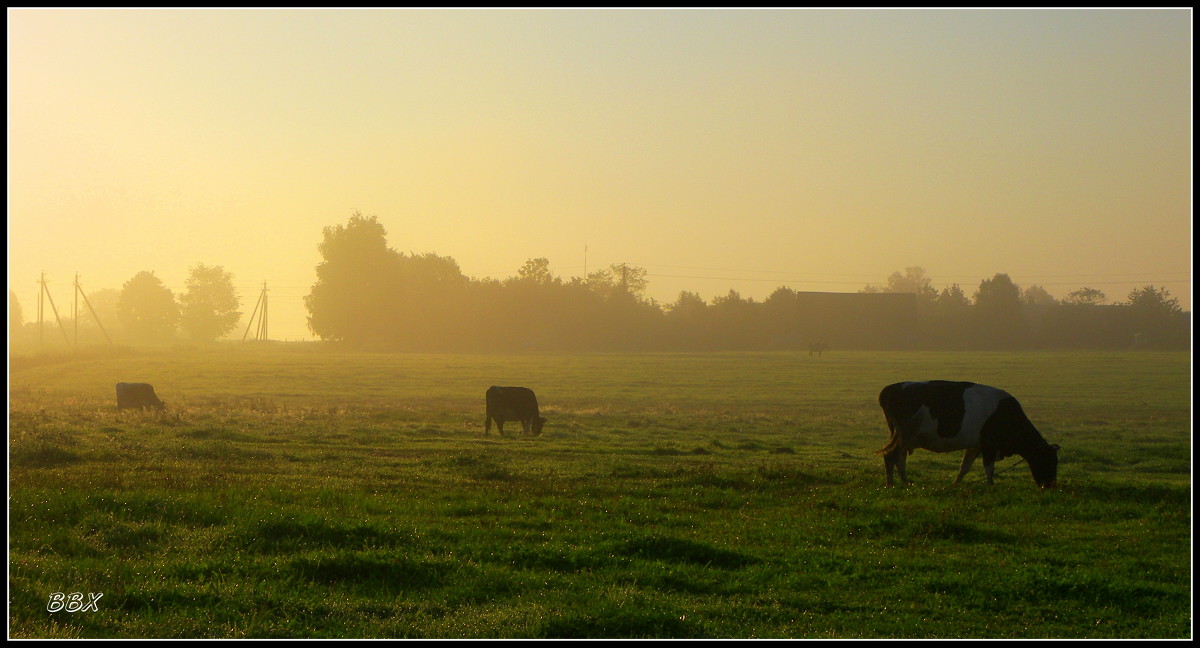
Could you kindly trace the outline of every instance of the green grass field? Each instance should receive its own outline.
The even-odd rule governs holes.
[[[15,638],[392,637],[465,638],[644,637],[669,638],[1187,638],[1191,636],[1191,370],[1189,353],[828,353],[822,358],[786,353],[491,356],[334,353],[303,345],[226,345],[207,350],[130,351],[54,361],[12,360],[9,399],[10,636]],[[988,487],[979,462],[963,485],[951,486],[961,454],[914,453],[908,463],[912,487],[885,488],[880,449],[888,436],[876,395],[891,381],[934,379],[986,382],[1014,393],[1048,441],[1062,445],[1058,490],[1040,491],[1015,457],[998,464],[997,484]],[[492,384],[532,386],[549,421],[542,437],[484,434],[483,394]],[[169,406],[167,413],[116,412],[113,385],[119,381],[150,381]],[[51,611],[54,593],[102,594],[91,609]]]

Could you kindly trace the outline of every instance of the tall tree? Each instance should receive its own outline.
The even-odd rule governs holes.
[[[1138,338],[1136,344],[1160,347],[1179,345],[1187,339],[1187,330],[1186,321],[1180,318],[1182,311],[1177,298],[1171,298],[1168,290],[1162,287],[1156,288],[1151,285],[1132,290],[1128,297],[1127,306]]]
[[[455,260],[432,253],[418,254],[397,254],[391,272],[383,277],[384,290],[389,293],[382,319],[374,323],[377,328],[372,337],[379,340],[390,340],[394,347],[397,343],[406,348],[451,348],[455,337],[463,337],[466,324],[474,314],[467,301],[466,289],[468,282]]]
[[[696,293],[682,290],[675,301],[667,306],[667,312],[671,317],[692,318],[702,317],[707,307],[706,303],[700,295]]]
[[[979,342],[986,346],[994,346],[1009,348],[1024,342],[1027,329],[1021,306],[1021,290],[1007,274],[999,273],[992,278],[983,280],[975,296],[976,331],[980,336]]]
[[[1073,305],[1097,305],[1102,304],[1106,301],[1106,296],[1104,292],[1100,290],[1088,287],[1079,289],[1068,292],[1062,303]]]
[[[180,324],[182,330],[194,339],[212,341],[232,331],[242,313],[237,310],[241,304],[233,285],[231,273],[226,272],[221,266],[207,266],[200,264],[191,269],[186,284],[186,291],[180,298],[181,309]]]
[[[865,286],[860,292],[867,293],[912,293],[917,295],[918,302],[927,304],[935,300],[939,293],[932,285],[931,278],[927,276],[924,267],[914,266],[905,269],[904,273],[894,272],[889,276],[885,287],[870,285]]]
[[[1182,312],[1178,299],[1170,297],[1170,292],[1162,287],[1156,288],[1151,285],[1140,288],[1136,288],[1130,292],[1127,304],[1137,310],[1164,316],[1172,317]]]
[[[356,211],[345,225],[323,228],[323,240],[317,247],[325,260],[316,267],[317,279],[305,301],[309,312],[308,324],[311,331],[324,339],[345,341],[359,347],[380,348],[448,348],[450,341],[465,339],[472,321],[467,296],[468,281],[454,259],[430,253],[409,255],[398,253],[387,245],[386,231],[375,216],[366,217]]]
[[[607,268],[588,274],[587,285],[595,292],[609,298],[629,296],[635,301],[642,301],[648,284],[646,268],[625,264],[612,264]]]
[[[1018,309],[1021,302],[1020,298],[1021,294],[1020,288],[1015,284],[1007,274],[999,273],[992,278],[983,280],[974,297],[976,306],[995,311],[1012,311]]]
[[[555,278],[549,268],[549,262],[547,258],[539,257],[539,258],[527,260],[523,266],[518,270],[517,279],[537,285],[545,286],[555,282]]]
[[[928,312],[929,322],[928,334],[934,343],[943,348],[964,348],[970,341],[967,332],[970,328],[972,311],[971,302],[958,283],[954,283],[942,289],[932,304]]]
[[[388,289],[395,274],[399,254],[387,246],[385,230],[375,216],[366,217],[356,211],[345,225],[325,227],[318,249],[324,260],[316,267],[317,280],[304,300],[309,313],[308,324],[310,331],[323,339],[365,342],[384,334],[385,314],[380,300],[393,298]]]
[[[1059,302],[1047,291],[1041,286],[1035,284],[1021,290],[1021,300],[1024,304],[1035,305],[1054,305]]]
[[[970,305],[970,301],[960,286],[956,282],[950,286],[944,288],[938,296],[936,302],[939,307],[947,310],[962,311],[967,309]]]
[[[117,305],[117,316],[127,333],[139,340],[162,340],[173,336],[180,317],[179,308],[172,292],[150,271],[141,271],[124,284]]]

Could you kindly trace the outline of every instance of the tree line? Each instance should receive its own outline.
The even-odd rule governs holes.
[[[433,254],[404,254],[388,246],[385,229],[375,217],[354,213],[346,224],[326,227],[318,248],[323,260],[316,268],[317,279],[306,299],[310,332],[322,339],[364,349],[426,351],[486,351],[743,350],[806,349],[809,345],[827,344],[834,348],[940,348],[953,349],[1190,347],[1189,317],[1165,289],[1148,286],[1131,291],[1127,301],[1105,306],[1107,296],[1092,287],[1075,290],[1060,302],[1039,286],[1018,287],[1006,273],[983,280],[971,296],[957,283],[938,291],[919,266],[891,275],[884,286],[869,285],[852,294],[800,292],[781,286],[763,301],[742,297],[735,289],[708,302],[694,292],[685,291],[666,305],[646,297],[646,269],[616,264],[584,276],[565,279],[552,274],[547,258],[530,259],[511,277],[502,280],[466,278],[454,259]]]
[[[323,228],[317,278],[305,300],[309,330],[319,339],[359,349],[419,351],[527,352],[609,351],[804,350],[816,344],[845,349],[1190,348],[1190,317],[1166,289],[1149,286],[1133,289],[1125,300],[1110,305],[1104,292],[1085,286],[1057,301],[1041,286],[1018,287],[1006,273],[983,280],[971,294],[956,283],[938,291],[920,266],[893,273],[883,285],[867,285],[856,293],[802,292],[782,285],[763,301],[741,296],[735,289],[707,301],[695,292],[682,291],[672,303],[662,304],[646,296],[647,270],[621,263],[569,280],[554,275],[546,258],[530,259],[507,279],[466,278],[454,259],[434,254],[404,254],[388,246],[386,231],[376,217],[354,213],[347,223]],[[243,315],[231,275],[223,267],[200,264],[190,268],[184,294],[176,296],[150,270],[137,273],[119,290],[105,289],[87,296],[104,321],[100,323],[122,343],[216,340],[231,333]],[[10,344],[32,341],[35,327],[23,325],[22,308],[9,290]],[[101,341],[90,308],[80,313],[81,343]]]
[[[50,336],[52,343],[60,333],[50,329],[77,330],[81,334],[80,343],[93,344],[107,340],[122,343],[159,343],[178,340],[181,335],[185,339],[205,342],[219,339],[232,331],[241,317],[240,302],[232,281],[232,275],[221,266],[199,264],[189,269],[184,292],[177,296],[151,271],[139,271],[118,290],[105,289],[86,295],[88,307],[81,310],[77,322],[60,309],[59,322],[55,322],[50,307],[44,310],[42,331],[36,331],[36,325],[25,325],[23,310],[13,291],[9,290],[9,322],[10,340],[24,346],[35,343],[33,336]]]

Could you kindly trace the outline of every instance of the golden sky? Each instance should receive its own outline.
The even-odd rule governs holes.
[[[1008,273],[1018,285],[1040,284],[1057,297],[1084,286],[1102,289],[1113,303],[1144,285],[1164,286],[1191,310],[1191,10],[58,10],[8,9],[8,279],[29,320],[35,311],[38,275],[44,270],[56,301],[69,300],[76,271],[85,289],[118,288],[140,270],[151,270],[178,294],[194,264],[220,265],[233,274],[248,314],[264,281],[270,286],[272,338],[306,337],[302,299],[314,281],[322,227],[345,223],[354,211],[378,216],[396,250],[450,256],[473,278],[513,276],[527,258],[547,257],[555,275],[570,278],[591,271],[622,261],[648,269],[650,297],[669,303],[684,289],[708,299],[732,290],[761,300],[782,284],[797,290],[853,292],[911,266],[922,266],[938,287],[957,281],[969,295],[995,273]]]

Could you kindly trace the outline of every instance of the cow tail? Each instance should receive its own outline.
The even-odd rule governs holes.
[[[885,455],[890,453],[902,446],[902,436],[899,432],[891,416],[886,416],[890,435],[888,443],[882,448],[873,454]]]

